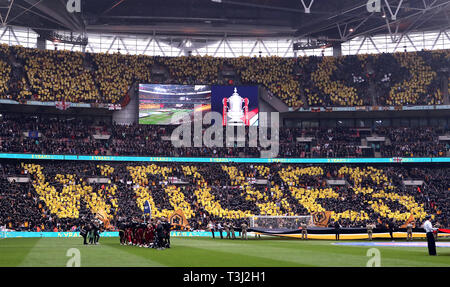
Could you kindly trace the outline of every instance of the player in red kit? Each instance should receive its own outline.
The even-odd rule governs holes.
[[[142,223],[140,223],[137,229],[138,236],[137,240],[137,244],[139,247],[143,247],[145,242],[144,243],[145,239],[144,237],[145,225]]]
[[[126,230],[126,234],[127,244],[130,245],[133,243],[133,229],[132,225],[131,226],[130,224]]]
[[[134,227],[134,232],[133,245],[137,246],[141,246],[143,237],[143,229],[141,225],[141,223],[136,223]]]
[[[145,245],[147,247],[151,247],[152,242],[153,244],[154,236],[154,229],[152,224],[148,224],[144,231],[144,235]]]

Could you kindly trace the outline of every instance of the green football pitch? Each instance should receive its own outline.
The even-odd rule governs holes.
[[[182,109],[174,109],[166,111],[163,112],[153,111],[152,114],[144,117],[140,117],[139,120],[139,124],[148,125],[165,125],[172,124],[172,119],[175,115],[180,114],[192,112],[192,110]]]
[[[71,258],[67,256],[68,250],[75,248],[80,251],[80,267],[99,266],[129,267],[146,266],[205,267],[316,267],[331,267],[335,266],[364,267],[371,258],[367,256],[367,251],[372,247],[364,246],[345,246],[333,245],[334,241],[323,241],[315,240],[305,241],[293,239],[263,238],[259,240],[234,240],[203,238],[179,238],[171,238],[173,248],[162,250],[119,245],[118,238],[101,238],[99,245],[82,245],[82,238],[28,238],[6,239],[0,240],[0,266],[57,267],[64,267]],[[416,266],[420,267],[441,266],[450,267],[450,248],[437,248],[438,256],[428,256],[426,247],[377,247],[380,252],[380,263],[382,267],[395,266]]]

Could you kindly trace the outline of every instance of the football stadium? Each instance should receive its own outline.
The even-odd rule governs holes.
[[[450,0],[350,0],[330,1],[308,0],[95,0],[0,0],[0,255],[0,267],[347,267],[450,267]],[[226,277],[198,277],[190,272],[183,281],[215,283]],[[263,272],[252,276],[265,282]]]

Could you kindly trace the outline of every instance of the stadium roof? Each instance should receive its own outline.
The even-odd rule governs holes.
[[[321,38],[333,41],[345,41],[357,36],[396,33],[405,33],[413,31],[425,31],[444,30],[450,28],[450,0],[381,0],[380,12],[367,12],[367,0],[189,0],[101,0],[89,1],[81,0],[81,13],[71,13],[66,10],[67,0],[0,0],[0,19],[3,25],[10,25],[30,27],[40,34],[46,36],[46,31],[59,30],[81,32],[123,34],[142,34],[199,37],[278,37]],[[311,6],[308,14],[305,8]]]

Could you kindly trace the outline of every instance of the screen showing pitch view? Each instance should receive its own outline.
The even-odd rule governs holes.
[[[174,116],[178,114],[187,113],[192,121],[194,112],[207,112],[211,110],[211,87],[207,85],[178,85],[156,84],[139,84],[139,124],[168,125],[172,125],[179,124],[179,121],[174,121]]]

